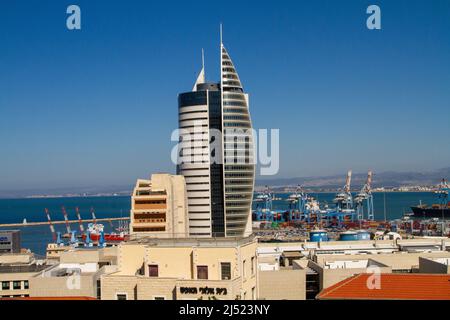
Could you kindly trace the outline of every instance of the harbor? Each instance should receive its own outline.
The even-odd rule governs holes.
[[[377,193],[371,192],[372,173],[368,173],[366,183],[359,191],[351,190],[351,172],[346,177],[346,184],[337,193],[307,193],[298,185],[293,193],[273,193],[267,186],[262,193],[255,193],[253,207],[253,230],[262,242],[274,242],[311,241],[314,237],[310,235],[318,230],[325,230],[327,240],[339,240],[341,233],[347,232],[347,237],[357,238],[359,231],[366,231],[371,239],[379,238],[390,232],[396,233],[405,239],[421,236],[441,236],[443,227],[447,235],[450,227],[447,220],[444,227],[442,219],[415,217],[409,209],[419,202],[432,204],[446,202],[441,193],[430,192],[422,193],[415,192],[409,193]],[[113,244],[125,238],[130,217],[124,214],[130,210],[130,197],[27,199],[21,201],[32,203],[31,210],[41,214],[34,214],[14,208],[13,204],[20,200],[0,200],[0,214],[11,222],[0,224],[0,229],[21,229],[24,246],[41,255],[46,255],[47,243],[58,243],[64,245],[90,246],[86,241],[89,224],[94,232],[90,235],[93,245],[97,245],[99,240],[99,228],[103,230],[106,244],[110,239]],[[17,214],[7,214],[13,209]]]
[[[21,223],[14,223],[0,224],[0,228],[8,228],[29,227],[34,227],[38,226],[49,225],[49,221],[33,222],[29,222],[25,221]],[[85,223],[105,222],[122,221],[128,221],[129,219],[130,218],[122,217],[113,217],[109,218],[87,219],[82,220]],[[79,224],[79,220],[69,220],[67,221],[61,220],[57,221],[50,222],[54,225],[65,224],[63,225],[70,224]]]
[[[366,182],[359,192],[351,192],[351,182],[352,172],[348,171],[346,181],[342,189],[335,194],[330,205],[325,201],[321,202],[311,195],[306,193],[299,185],[294,193],[282,196],[272,194],[269,188],[256,195],[253,213],[253,228],[264,241],[292,241],[305,240],[314,241],[318,233],[323,235],[319,241],[341,240],[383,239],[387,237],[410,238],[417,236],[450,236],[450,225],[445,212],[450,206],[448,199],[448,183],[444,178],[439,185],[438,190],[433,193],[436,202],[429,208],[424,205],[418,206],[424,210],[422,214],[418,215],[412,203],[410,209],[414,212],[404,211],[395,218],[388,219],[385,194],[383,197],[383,210],[375,215],[372,181],[373,173],[369,170]],[[273,208],[275,199],[287,202],[287,208]]]

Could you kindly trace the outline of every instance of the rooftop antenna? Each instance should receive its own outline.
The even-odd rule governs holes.
[[[224,24],[220,23],[220,43],[222,46],[223,42],[223,25]]]
[[[204,71],[205,67],[205,63],[204,54],[204,50],[202,47],[202,68]]]

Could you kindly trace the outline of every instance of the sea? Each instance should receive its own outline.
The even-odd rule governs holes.
[[[112,196],[110,197],[89,197],[55,198],[6,199],[0,199],[0,224],[17,223],[22,223],[25,218],[27,222],[41,222],[48,221],[44,210],[48,208],[52,220],[63,220],[62,207],[66,209],[70,220],[76,220],[75,208],[78,208],[83,219],[91,219],[91,208],[93,208],[97,218],[121,217],[128,217],[131,205],[130,196]],[[397,219],[410,212],[410,206],[418,205],[420,201],[425,204],[431,204],[437,202],[435,194],[428,192],[387,192],[385,193],[374,193],[374,211],[376,220],[384,220],[385,216],[389,220]],[[22,247],[29,249],[37,255],[44,256],[47,243],[52,242],[52,236],[49,225],[13,228],[21,231],[21,237]],[[282,194],[275,195],[283,200],[273,200],[273,209],[283,210],[288,209],[287,194]],[[331,207],[335,193],[309,193],[322,203],[328,203]],[[103,222],[106,232],[116,231],[119,222]],[[64,224],[54,225],[57,232],[66,233],[66,228]],[[71,224],[72,230],[78,230],[79,224]]]

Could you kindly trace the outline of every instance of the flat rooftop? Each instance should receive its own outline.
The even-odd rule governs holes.
[[[329,261],[325,261],[323,264],[323,268],[326,269],[361,269],[366,268],[372,266],[386,266],[378,262],[369,259],[365,259],[363,260],[345,260]]]
[[[0,273],[30,273],[39,272],[46,269],[50,267],[49,265],[39,265],[33,264],[31,265],[0,265]]]
[[[132,245],[141,244],[150,246],[161,247],[233,247],[245,245],[251,243],[255,240],[255,237],[253,235],[244,238],[240,237],[214,238],[189,238],[167,239],[161,239],[149,237],[145,237],[145,236],[133,238],[128,241],[124,242],[123,245]]]

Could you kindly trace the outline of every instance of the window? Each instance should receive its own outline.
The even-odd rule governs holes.
[[[243,260],[243,276],[245,280],[246,277],[246,260]]]
[[[165,297],[163,296],[156,296],[155,295],[154,300],[165,300]]]
[[[13,289],[16,290],[20,290],[21,288],[21,281],[13,281]]]
[[[208,267],[206,266],[197,266],[197,279],[202,279],[207,280],[208,278]]]
[[[148,265],[149,273],[149,277],[158,277],[159,274],[158,269],[158,265]]]
[[[252,300],[256,300],[256,290],[254,286],[252,289]]]
[[[2,284],[2,290],[9,290],[10,288],[10,282],[8,281],[3,281]]]
[[[225,263],[221,263],[221,279],[224,280],[230,280],[231,278],[231,263],[227,262]]]
[[[127,294],[116,294],[116,299],[119,300],[127,300]]]
[[[96,284],[97,286],[97,299],[101,300],[101,280],[97,280]]]
[[[29,282],[30,281],[26,280],[24,282],[24,289],[29,289]]]
[[[256,267],[255,263],[256,261],[255,257],[252,257],[251,260],[251,274],[254,275],[255,273]]]

